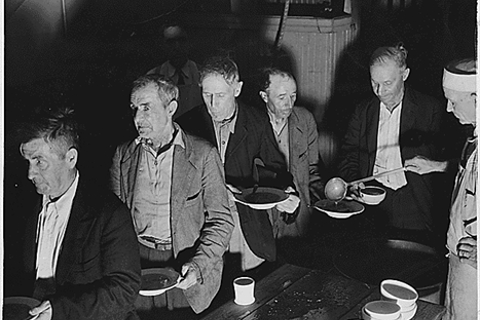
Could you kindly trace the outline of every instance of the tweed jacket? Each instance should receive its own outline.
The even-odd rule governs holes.
[[[433,159],[437,157],[438,150],[433,142],[440,130],[444,113],[438,101],[433,98],[406,87],[402,105],[402,110],[400,122],[400,149],[402,162],[418,155]],[[375,97],[369,101],[360,105],[355,109],[341,148],[339,171],[340,176],[347,181],[350,181],[372,175],[376,158],[380,103],[379,98]],[[416,212],[402,212],[403,219],[419,219],[414,229],[431,229],[434,204],[434,193],[432,179],[432,175],[422,175],[406,172],[406,177],[408,184],[399,190],[411,190],[410,194],[414,197],[410,199],[404,199],[405,202],[415,202]],[[400,214],[395,217],[400,218]]]
[[[185,145],[185,149],[178,145],[174,145],[171,197],[170,204],[173,253],[175,258],[180,264],[190,261],[194,262],[200,270],[202,281],[187,289],[184,293],[190,305],[195,312],[199,313],[208,307],[219,289],[223,270],[223,255],[228,245],[233,227],[233,220],[229,207],[227,190],[225,185],[222,165],[217,150],[209,143],[202,139],[188,135],[180,130]],[[118,147],[113,158],[113,163],[111,169],[111,187],[113,191],[127,206],[133,215],[133,205],[136,194],[135,190],[138,168],[142,158],[141,145],[133,140]]]
[[[93,184],[86,184],[80,176],[59,258],[54,281],[55,291],[54,295],[37,298],[49,300],[52,304],[53,318],[61,320],[68,319],[138,319],[135,312],[134,303],[140,288],[140,264],[137,241],[130,215],[127,208],[111,192],[97,190]],[[24,253],[24,266],[29,283],[35,284],[36,246],[36,231],[39,212],[42,210],[40,198],[35,214],[27,224]]]
[[[286,171],[286,162],[277,145],[266,112],[244,104],[237,99],[238,105],[237,117],[234,132],[230,135],[225,156],[224,165],[227,183],[240,188],[252,187],[254,183],[253,176],[253,163],[256,158],[261,159],[270,172],[275,172],[276,179],[268,179],[268,175],[263,176],[260,171],[261,184],[283,188],[293,184],[292,176]],[[237,202],[242,232],[251,250],[258,256],[269,261],[274,261],[276,257],[276,247],[271,225],[267,212],[263,210],[255,210]],[[213,122],[205,105],[200,105],[191,110],[178,119],[179,124],[187,131],[194,135],[204,138],[217,146]]]
[[[290,237],[307,236],[311,215],[309,205],[314,203],[319,200],[324,191],[322,180],[319,173],[319,164],[320,158],[318,142],[318,136],[317,125],[313,116],[306,108],[294,106],[292,113],[288,118],[289,138],[289,172],[293,175],[294,183],[297,189],[301,201],[299,207],[295,213],[297,216],[294,222],[287,225],[283,219],[276,219],[276,237],[279,238],[286,236]]]

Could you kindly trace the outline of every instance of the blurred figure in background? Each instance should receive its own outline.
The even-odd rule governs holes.
[[[189,59],[189,44],[186,31],[179,24],[173,23],[163,27],[163,43],[167,52],[167,56],[168,60],[147,72],[147,74],[159,74],[171,79],[179,89],[179,94],[178,107],[173,119],[175,119],[192,108],[202,103],[200,87],[199,86],[199,71],[196,63]]]
[[[451,62],[444,70],[443,85],[444,94],[448,101],[447,111],[452,112],[462,125],[473,125],[475,129],[472,136],[467,139],[460,160],[447,162],[443,161],[436,161],[423,157],[416,157],[404,162],[409,171],[415,172],[421,175],[436,172],[444,172],[458,166],[458,170],[455,182],[450,213],[450,223],[447,235],[447,245],[449,261],[449,268],[445,299],[445,304],[447,308],[447,313],[442,319],[449,320],[469,320],[478,319],[479,311],[477,305],[477,210],[476,188],[478,183],[478,134],[476,127],[477,62],[472,59]]]
[[[294,212],[295,217],[293,221],[293,215],[287,215],[275,209],[271,211],[274,234],[277,239],[286,237],[293,238],[308,236],[312,212],[309,206],[324,197],[324,187],[319,172],[320,153],[319,155],[317,124],[312,114],[303,107],[295,106],[297,95],[297,86],[293,75],[288,72],[273,68],[266,68],[261,71],[260,82],[260,96],[265,103],[267,112],[278,146],[286,161],[289,171],[293,176],[293,180],[301,199],[299,208]]]

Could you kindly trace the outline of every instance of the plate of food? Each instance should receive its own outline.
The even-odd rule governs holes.
[[[7,320],[23,320],[33,318],[29,313],[31,309],[40,305],[40,301],[29,297],[5,297],[3,304],[2,315],[2,319]]]
[[[359,214],[363,212],[365,208],[362,204],[354,201],[348,201],[344,200],[337,202],[330,200],[325,199],[317,202],[313,205],[314,208],[329,215],[330,217],[338,219],[345,219],[357,214]]]
[[[171,289],[177,286],[181,279],[180,274],[172,269],[164,268],[152,268],[142,270],[142,282],[139,294],[143,296],[154,296],[162,294],[166,291]]]
[[[242,194],[235,194],[235,201],[246,205],[254,209],[261,210],[269,209],[280,203],[288,198],[288,194],[282,190],[268,187],[259,187],[257,188],[250,188],[242,190]]]

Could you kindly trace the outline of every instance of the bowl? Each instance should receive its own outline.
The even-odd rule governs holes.
[[[370,317],[370,319],[375,320],[396,320],[401,318],[402,316],[400,311],[401,309],[399,305],[393,302],[377,300],[378,301],[373,301],[369,302],[365,305],[363,309],[366,316]]]
[[[406,283],[396,280],[392,279],[382,280],[380,287],[380,292],[383,297],[396,303],[402,308],[402,312],[412,309],[413,306],[416,302],[419,296],[417,292],[413,287]]]
[[[386,195],[386,190],[380,187],[374,186],[366,186],[365,188],[360,190],[362,197],[363,202],[370,205],[376,205],[383,201],[385,199]]]

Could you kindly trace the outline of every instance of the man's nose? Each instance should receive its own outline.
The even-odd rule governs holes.
[[[33,178],[37,175],[38,171],[36,167],[34,165],[30,164],[29,163],[28,172],[28,178],[29,180],[33,180]]]
[[[453,105],[449,100],[447,103],[447,112],[453,112]]]

